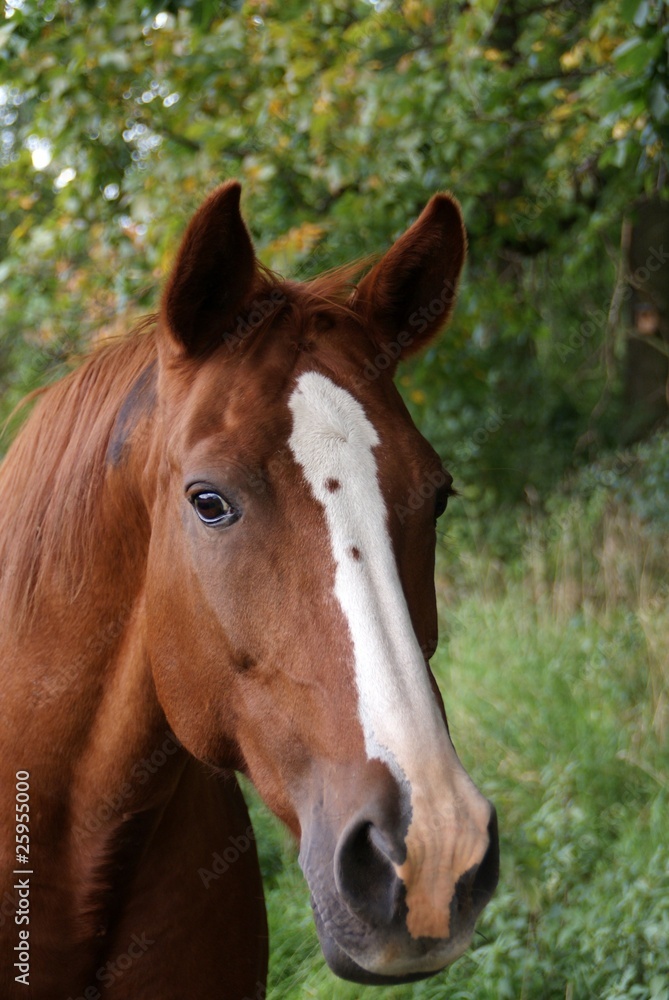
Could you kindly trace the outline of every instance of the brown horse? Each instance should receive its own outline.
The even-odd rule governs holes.
[[[0,996],[38,1000],[207,1000],[263,997],[267,962],[267,929],[259,869],[249,817],[233,772],[242,771],[297,838],[323,952],[334,973],[361,983],[396,984],[430,976],[461,955],[498,878],[495,814],[456,757],[428,661],[438,643],[434,575],[435,524],[451,492],[451,477],[413,424],[391,379],[396,361],[427,344],[449,316],[466,250],[461,214],[452,197],[440,194],[355,288],[350,267],[306,283],[281,281],[259,265],[239,209],[240,185],[228,182],[207,198],[188,227],[154,324],[94,352],[74,373],[44,393],[4,462],[0,483],[1,726],[2,836],[0,903]]]

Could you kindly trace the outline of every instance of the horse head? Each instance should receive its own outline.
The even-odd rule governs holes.
[[[159,701],[175,733],[193,755],[217,768],[237,768],[251,778],[265,802],[299,838],[301,866],[308,881],[318,933],[328,963],[339,976],[366,983],[396,983],[431,975],[458,957],[470,942],[476,918],[491,897],[499,874],[495,810],[477,789],[456,756],[429,661],[438,641],[434,579],[435,527],[451,492],[451,477],[414,425],[392,379],[397,362],[426,345],[447,321],[467,247],[460,211],[450,195],[435,195],[420,216],[355,287],[336,274],[305,283],[279,281],[258,263],[239,208],[240,186],[229,182],[206,199],[187,229],[163,297],[158,325],[157,414],[160,427],[151,461],[157,472],[148,498],[151,532],[146,581],[147,647]]]

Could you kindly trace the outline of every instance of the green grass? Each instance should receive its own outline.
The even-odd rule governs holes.
[[[444,974],[410,987],[366,988],[341,982],[328,971],[321,956],[294,845],[255,799],[252,806],[264,872],[271,933],[271,962],[268,995],[271,1000],[407,998],[466,1000],[633,1000],[669,1000],[669,726],[667,650],[669,623],[665,590],[658,586],[643,599],[589,601],[580,589],[571,612],[553,599],[561,580],[554,579],[532,600],[535,579],[515,577],[506,587],[473,587],[443,612],[442,644],[433,664],[445,697],[454,742],[470,774],[498,807],[503,868],[498,892],[480,920],[473,948]]]

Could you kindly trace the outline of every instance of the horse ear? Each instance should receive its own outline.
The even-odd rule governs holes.
[[[252,290],[257,271],[253,244],[240,212],[241,185],[231,180],[217,188],[202,204],[188,225],[162,299],[161,308],[162,323],[178,346],[188,354],[197,354],[207,350],[221,337]]]
[[[351,304],[362,316],[367,327],[393,361],[407,357],[425,346],[447,322],[454,306],[459,277],[466,255],[466,234],[459,204],[450,194],[436,194],[429,202],[419,217],[363,279],[359,284]]]

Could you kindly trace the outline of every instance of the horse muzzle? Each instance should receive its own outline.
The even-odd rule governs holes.
[[[303,823],[299,862],[309,884],[315,921],[323,953],[332,971],[342,978],[365,984],[387,985],[418,980],[432,975],[457,959],[470,944],[477,918],[492,896],[499,876],[499,853],[496,814],[493,806],[469,783],[468,789],[473,801],[467,804],[460,795],[457,810],[449,807],[434,815],[449,817],[409,836],[412,819],[411,792],[387,772],[375,789],[375,795],[353,810],[345,808],[361,782],[353,777],[342,795],[330,781],[311,808],[308,822]],[[386,765],[371,760],[376,775]]]

